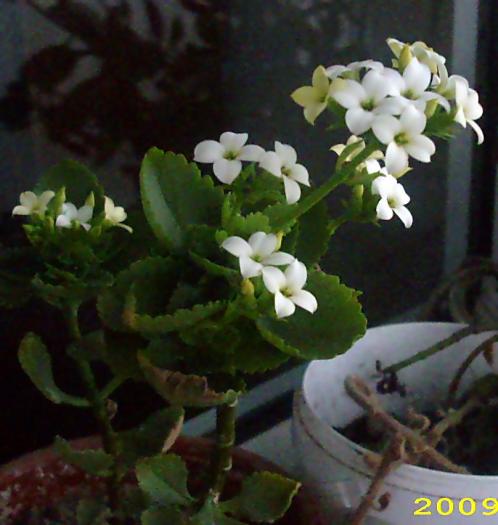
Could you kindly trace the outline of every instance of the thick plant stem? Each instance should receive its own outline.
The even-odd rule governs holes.
[[[475,333],[474,327],[469,326],[457,331],[450,336],[443,340],[439,341],[425,350],[421,351],[406,359],[383,369],[383,373],[396,373],[405,368],[434,355],[442,351],[466,337]]]
[[[118,444],[117,435],[112,426],[105,399],[100,393],[98,389],[94,374],[88,361],[81,359],[75,359],[81,379],[85,387],[87,398],[91,405],[94,416],[98,423],[104,451],[109,454],[114,458],[111,475],[107,480],[107,488],[110,508],[114,516],[119,506],[119,481],[118,464],[117,460],[118,456]],[[71,338],[77,342],[81,337],[78,320],[78,306],[70,306],[66,313],[66,319]],[[113,523],[118,523],[115,517]]]
[[[289,208],[289,213],[280,220],[275,222],[274,227],[277,228],[282,227],[288,222],[297,219],[313,208],[317,204],[325,198],[337,187],[346,181],[358,166],[363,162],[378,148],[378,144],[374,142],[369,144],[360,152],[344,167],[340,169],[324,183],[310,193],[294,206]]]
[[[232,451],[235,441],[235,431],[236,409],[239,400],[235,400],[233,403],[224,405],[217,408],[216,441],[216,447],[213,454],[211,469],[211,483],[210,496],[216,502],[221,495],[225,484],[226,477],[232,466]]]

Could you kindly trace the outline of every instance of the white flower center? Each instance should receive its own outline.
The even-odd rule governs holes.
[[[226,151],[223,157],[228,160],[237,160],[239,153],[238,151]]]
[[[409,138],[406,133],[402,132],[400,133],[398,133],[394,138],[394,139],[397,144],[402,146],[407,144],[410,142]]]

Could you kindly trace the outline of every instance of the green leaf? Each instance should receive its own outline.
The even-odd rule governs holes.
[[[47,399],[57,404],[63,403],[79,407],[89,407],[89,402],[85,399],[69,395],[60,390],[56,385],[53,377],[51,357],[41,339],[33,333],[27,333],[23,339],[20,345],[18,356],[20,364],[25,372],[34,384]]]
[[[354,342],[364,334],[366,329],[366,319],[362,312],[358,298],[358,292],[340,283],[339,277],[331,276],[317,270],[312,270],[309,274],[308,280],[305,288],[315,295],[318,303],[318,310],[313,315],[297,307],[296,313],[288,318],[281,320],[267,317],[258,319],[257,325],[261,333],[266,340],[284,352],[307,360],[318,359],[329,359],[344,352],[350,348]]]
[[[295,254],[296,258],[308,266],[318,263],[327,250],[330,237],[330,233],[328,227],[329,219],[326,201],[322,200],[309,211],[300,217],[299,222],[299,231]]]
[[[67,349],[67,354],[74,359],[80,360],[93,361],[102,360],[105,355],[105,348],[106,346],[104,334],[103,330],[97,330],[84,335],[77,341],[70,344]]]
[[[197,166],[193,163],[188,163],[185,157],[170,152],[166,153],[156,148],[152,148],[146,155],[142,163],[140,175],[140,181],[142,200],[145,213],[150,225],[156,236],[167,248],[173,251],[182,251],[185,247],[186,230],[188,226],[197,224],[214,225],[218,224],[223,198],[223,190],[219,187],[215,187],[213,181],[210,177],[202,176]]]
[[[76,513],[77,525],[108,525],[108,520],[111,516],[111,513],[104,503],[93,498],[91,499],[83,499],[78,502]]]
[[[167,507],[153,507],[142,513],[141,520],[142,525],[188,525],[187,519],[179,509],[171,506]]]
[[[143,355],[139,355],[139,360],[145,375],[146,379],[159,395],[173,405],[188,407],[208,407],[232,403],[237,400],[239,393],[231,389],[225,392],[217,392],[209,387],[207,378],[196,375],[187,375],[177,371],[167,370],[161,369],[153,366]]]
[[[243,480],[241,491],[236,497],[231,500],[224,502],[220,505],[221,509],[234,515],[242,519],[246,519],[255,523],[272,523],[284,516],[300,487],[300,483],[284,477],[278,474],[267,472],[259,472],[249,476]]]
[[[222,227],[226,232],[228,237],[235,235],[247,239],[253,233],[257,231],[263,231],[270,234],[271,231],[269,219],[266,215],[260,212],[250,213],[244,216],[240,212],[237,208],[234,202],[235,198],[233,194],[228,194],[223,202],[222,215]]]
[[[64,461],[77,467],[94,476],[105,477],[110,476],[110,470],[113,464],[113,460],[112,456],[99,449],[76,450],[71,447],[70,443],[59,436],[55,438],[54,448],[56,453],[60,455]]]
[[[120,438],[122,450],[121,461],[125,467],[130,467],[134,466],[137,460],[144,457],[156,455],[161,452],[166,452],[175,442],[181,431],[184,415],[183,409],[179,407],[171,407],[161,410],[150,416],[137,428],[120,433]]]
[[[195,501],[193,497],[188,493],[187,484],[188,472],[185,464],[179,456],[172,454],[153,456],[142,460],[137,464],[136,471],[137,479],[140,487],[147,495],[152,502],[163,506],[176,505],[187,505]]]
[[[37,193],[47,190],[56,191],[65,186],[67,201],[74,203],[77,207],[81,207],[90,193],[93,192],[95,197],[95,207],[94,216],[103,211],[104,191],[97,178],[87,167],[73,160],[67,160],[59,163],[48,170],[40,179],[35,189]]]
[[[141,337],[131,334],[120,333],[107,330],[105,333],[105,346],[101,358],[111,370],[114,376],[123,380],[130,379],[137,381],[143,381],[143,376],[137,358],[138,352],[148,344]]]
[[[0,252],[0,306],[8,308],[19,308],[28,302],[32,296],[32,290],[31,281],[36,273],[40,268],[40,264],[35,250],[31,247],[13,248],[2,248]]]
[[[216,504],[212,499],[207,499],[200,511],[191,518],[191,525],[244,525],[243,523],[235,519],[225,515],[220,505]]]

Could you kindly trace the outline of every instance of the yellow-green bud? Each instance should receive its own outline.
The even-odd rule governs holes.
[[[276,248],[275,246],[275,251],[278,251],[281,247],[282,241],[284,236],[284,232],[283,231],[279,231],[276,235],[277,241]]]
[[[435,99],[428,101],[426,106],[425,113],[425,114],[428,119],[433,116],[435,112],[438,105],[438,101]]]
[[[250,279],[245,279],[244,278],[241,284],[241,291],[242,295],[247,296],[254,296],[254,286]]]
[[[85,205],[94,208],[95,206],[95,197],[93,191],[88,195],[88,196],[85,201]]]
[[[364,192],[364,186],[361,184],[354,186],[353,190],[353,194],[355,198],[360,199],[362,199]]]
[[[399,68],[401,72],[406,68],[413,58],[413,55],[409,45],[405,45],[402,50],[400,54],[398,62]]]
[[[54,210],[55,214],[58,215],[63,212],[62,211],[62,206],[65,202],[66,200],[66,192],[65,187],[61,187],[56,193],[52,201],[50,202],[49,207]]]

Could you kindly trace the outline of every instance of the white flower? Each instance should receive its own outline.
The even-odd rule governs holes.
[[[122,223],[126,220],[127,214],[123,207],[115,206],[114,201],[105,195],[104,199],[105,199],[104,205],[105,219],[110,223],[115,226],[120,227],[126,230],[131,233],[133,231],[131,227]]]
[[[292,263],[295,260],[293,256],[284,252],[276,251],[279,241],[276,235],[262,232],[255,232],[247,241],[237,236],[233,236],[228,238],[222,243],[221,247],[233,255],[239,258],[239,263],[241,274],[244,278],[249,278],[261,275],[264,267],[268,265],[274,265],[278,266]]]
[[[366,147],[364,140],[360,138],[355,135],[351,135],[348,139],[345,144],[336,144],[329,149],[339,156],[342,154],[346,147],[358,142],[360,143],[344,160],[344,162],[349,162],[357,155]],[[382,159],[384,156],[383,152],[379,150],[376,150],[369,155],[368,159]],[[360,166],[364,165],[362,163]]]
[[[484,141],[484,137],[481,127],[474,121],[481,117],[483,113],[483,109],[480,103],[478,94],[475,90],[470,88],[467,80],[463,77],[456,75],[452,75],[449,80],[449,85],[452,92],[454,92],[456,107],[455,121],[465,128],[467,123],[473,128],[477,135],[479,145]]]
[[[329,78],[333,79],[337,78],[341,76],[353,76],[357,75],[360,70],[364,68],[374,70],[380,72],[384,69],[384,65],[380,62],[369,59],[367,60],[351,62],[347,66],[341,65],[336,65],[330,66],[326,69],[326,73]]]
[[[408,105],[412,104],[421,111],[425,111],[427,102],[431,100],[437,100],[439,104],[443,106],[446,111],[450,112],[450,104],[441,94],[430,91],[426,91],[429,87],[431,83],[431,72],[428,66],[420,62],[417,58],[413,58],[404,70],[402,75],[396,70],[389,68],[385,69],[384,74],[388,77],[390,82],[396,87],[397,94],[390,102],[393,114],[400,114]]]
[[[389,78],[374,70],[367,73],[363,78],[361,83],[354,80],[346,79],[337,79],[334,89],[333,94],[334,99],[342,106],[347,109],[345,118],[347,126],[352,133],[356,135],[361,135],[371,128],[376,116],[387,113],[392,114],[388,99],[386,97],[390,94],[396,94],[396,88]]]
[[[377,218],[381,220],[389,220],[393,217],[394,213],[401,219],[406,228],[410,228],[413,222],[413,218],[410,212],[405,205],[410,202],[410,198],[405,191],[402,185],[393,176],[388,174],[385,170],[380,170],[385,174],[378,177],[373,181],[371,189],[372,193],[381,197],[376,209]]]
[[[304,117],[310,124],[314,124],[317,117],[326,109],[328,100],[330,96],[330,91],[332,86],[325,70],[323,66],[318,66],[313,73],[311,86],[304,86],[297,89],[291,94],[291,98],[299,105],[304,108]]]
[[[317,301],[313,294],[302,289],[306,282],[307,278],[307,273],[306,266],[301,262],[296,260],[286,268],[285,272],[273,267],[268,267],[263,270],[263,280],[266,287],[274,296],[274,304],[277,317],[282,318],[292,315],[295,311],[296,305],[313,314],[317,309]]]
[[[399,119],[389,115],[382,115],[377,117],[372,126],[373,132],[380,142],[387,145],[385,157],[386,165],[388,172],[395,175],[405,170],[408,166],[408,155],[422,162],[430,162],[430,157],[435,151],[435,146],[432,140],[422,134],[425,128],[427,119],[425,115],[412,106],[408,106],[403,112]]]
[[[292,204],[298,201],[301,195],[301,191],[299,183],[310,187],[308,170],[302,165],[297,163],[297,154],[294,148],[276,141],[275,144],[275,151],[266,152],[262,157],[259,164],[262,169],[264,169],[275,176],[283,179],[287,203]]]
[[[60,228],[70,228],[76,223],[81,225],[86,231],[90,230],[90,226],[89,222],[93,215],[93,207],[86,204],[79,209],[78,210],[74,204],[68,202],[63,204],[62,209],[62,214],[58,215],[56,222],[56,226]]]
[[[245,145],[248,139],[248,133],[243,133],[239,134],[231,132],[224,132],[220,137],[220,141],[208,140],[203,141],[196,146],[194,152],[194,161],[204,163],[213,163],[213,171],[215,176],[222,182],[226,184],[231,184],[238,176],[242,169],[242,161],[258,162],[264,151],[260,146],[252,145]]]
[[[15,206],[12,212],[12,215],[21,215],[25,216],[35,214],[42,215],[45,213],[48,204],[55,195],[54,191],[45,191],[38,196],[34,193],[30,191],[27,191],[20,194],[20,205]]]

